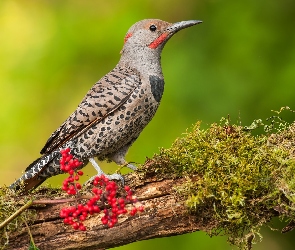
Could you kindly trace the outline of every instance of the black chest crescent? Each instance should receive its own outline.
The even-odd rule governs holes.
[[[160,102],[164,89],[164,80],[156,76],[152,75],[149,76],[149,80],[151,87],[151,93],[152,91],[153,96],[157,102]]]

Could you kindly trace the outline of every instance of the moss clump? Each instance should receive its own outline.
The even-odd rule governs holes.
[[[207,220],[209,225],[215,225],[207,231],[212,234],[222,232],[228,235],[230,242],[239,246],[249,248],[251,240],[258,241],[260,239],[259,228],[264,223],[268,221],[274,216],[278,215],[276,208],[280,207],[280,214],[286,216],[290,219],[295,218],[295,166],[294,149],[295,125],[288,126],[277,134],[253,136],[241,126],[219,125],[214,123],[209,129],[200,129],[200,123],[196,123],[191,132],[186,133],[184,137],[177,139],[169,149],[161,149],[160,153],[152,159],[152,170],[164,176],[185,176],[188,181],[180,187],[176,188],[178,194],[186,200],[186,205],[192,212],[196,212],[196,220]]]

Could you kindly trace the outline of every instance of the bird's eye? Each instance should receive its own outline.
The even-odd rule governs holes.
[[[152,30],[152,32],[156,31],[157,27],[156,26],[152,24],[149,28],[151,32]]]

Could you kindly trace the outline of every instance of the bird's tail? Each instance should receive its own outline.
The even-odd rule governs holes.
[[[50,153],[42,156],[29,165],[26,169],[24,174],[17,180],[8,187],[11,189],[17,190],[21,188],[26,192],[37,187],[42,184],[45,180],[53,175],[58,174],[57,172],[60,172],[60,169],[57,169],[56,164],[53,163],[61,156],[60,151],[54,151]],[[50,169],[54,171],[50,172]],[[53,165],[55,166],[50,166]]]

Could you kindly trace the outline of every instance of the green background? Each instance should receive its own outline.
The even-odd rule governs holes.
[[[129,151],[127,160],[143,164],[146,157],[150,157],[162,147],[169,147],[173,141],[198,120],[203,120],[203,128],[214,122],[218,122],[221,117],[230,114],[232,122],[240,122],[244,125],[249,125],[254,119],[270,117],[275,114],[271,110],[277,110],[286,105],[295,109],[294,89],[295,77],[295,0],[227,1],[216,0],[200,1],[187,0],[175,1],[163,0],[159,1],[139,0],[116,1],[72,0],[25,1],[1,0],[0,5],[0,108],[0,150],[1,168],[0,183],[7,185],[20,176],[25,167],[39,156],[39,152],[50,135],[67,117],[75,108],[92,85],[115,66],[119,59],[124,37],[129,27],[138,20],[149,18],[157,18],[171,22],[194,19],[203,20],[204,23],[179,32],[167,44],[162,55],[162,64],[166,82],[164,95],[159,109],[155,117]],[[197,232],[191,234],[130,244],[120,249],[150,249],[151,247],[175,249],[233,249],[227,244],[224,236],[210,238],[205,233]],[[253,248],[270,250],[295,249],[291,240],[295,233],[284,235],[266,228],[263,231],[264,241]],[[56,186],[61,184],[63,176],[58,176],[50,179],[49,183]],[[102,167],[108,172],[116,169],[113,164],[101,163]],[[285,112],[282,117],[289,121],[294,121],[294,114]],[[96,173],[88,166],[85,171],[90,176]],[[282,228],[282,223],[274,221],[272,225]]]

